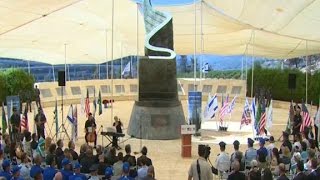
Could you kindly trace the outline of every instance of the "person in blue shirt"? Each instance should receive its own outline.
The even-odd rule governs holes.
[[[2,164],[3,171],[0,173],[0,177],[2,176],[6,178],[8,180],[10,180],[12,177],[11,171],[11,167],[10,163],[11,163],[9,159],[5,159]]]
[[[55,167],[56,163],[55,161],[55,157],[53,156],[49,156],[51,157],[47,157],[46,162],[47,165],[49,165],[49,167],[45,168],[43,174],[44,179],[49,180],[49,179],[53,179],[56,173],[57,173],[57,169]]]
[[[81,166],[80,163],[77,162],[74,166],[74,174],[69,177],[69,180],[76,180],[80,178],[82,180],[87,180],[87,177],[83,174],[80,173]]]
[[[35,180],[43,180],[43,170],[39,165],[36,165],[32,166],[32,167],[30,171],[30,176]]]
[[[69,177],[73,175],[72,169],[72,165],[69,159],[65,158],[64,158],[61,163],[62,167],[63,167],[60,171],[56,173],[55,177],[57,178],[60,177],[58,178],[62,177],[63,180],[69,180]]]
[[[12,176],[11,180],[25,180],[21,177],[20,176],[20,172],[21,166],[16,165],[16,167],[15,165],[12,169]]]
[[[266,157],[267,159],[268,154],[268,150],[264,147],[265,143],[265,139],[264,138],[260,138],[259,143],[260,148],[257,151],[257,158],[260,164],[260,168],[266,168],[267,166]]]
[[[123,175],[118,179],[121,180],[134,180],[134,178],[130,177],[129,174],[130,168],[130,164],[128,162],[124,162],[123,165]]]
[[[113,171],[112,167],[107,167],[105,170],[105,179],[107,180],[111,180],[111,178],[113,175]]]

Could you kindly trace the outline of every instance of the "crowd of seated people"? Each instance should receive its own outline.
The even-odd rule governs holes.
[[[5,144],[1,144],[0,153],[0,179],[15,180],[27,180],[31,179],[40,180],[44,179],[49,180],[53,179],[58,180],[81,180],[88,179],[92,180],[101,179],[124,180],[128,179],[147,180],[151,180],[155,179],[154,169],[152,165],[152,161],[147,155],[147,148],[143,147],[141,150],[141,156],[136,158],[135,156],[131,154],[131,147],[129,143],[125,147],[125,152],[119,152],[113,147],[103,147],[98,145],[94,151],[94,148],[86,144],[81,145],[79,155],[75,149],[75,145],[73,141],[69,141],[66,148],[61,139],[54,143],[50,137],[45,138],[44,153],[40,152],[38,144],[38,138],[36,134],[32,134],[26,131],[20,145],[10,141],[8,134],[3,136]]]
[[[240,142],[236,140],[233,142],[234,150],[230,155],[226,151],[226,143],[222,142],[219,143],[220,148],[220,152],[217,157],[216,162],[213,166],[207,153],[199,146],[198,153],[200,157],[195,162],[191,164],[189,171],[189,180],[194,179],[208,180],[213,178],[213,174],[215,174],[220,178],[224,178],[230,180],[271,180],[275,179],[282,180],[292,179],[297,180],[320,180],[320,152],[316,140],[308,136],[308,132],[294,135],[294,140],[290,141],[288,132],[283,132],[283,137],[281,146],[276,148],[274,138],[272,135],[267,143],[263,138],[259,139],[259,149],[254,149],[254,139],[248,138],[246,151],[242,153],[239,149]]]

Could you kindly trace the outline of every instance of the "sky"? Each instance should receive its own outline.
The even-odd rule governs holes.
[[[185,4],[189,4],[194,2],[194,0],[151,0],[151,3],[155,5],[174,5]],[[144,0],[133,0],[136,1],[141,2]]]

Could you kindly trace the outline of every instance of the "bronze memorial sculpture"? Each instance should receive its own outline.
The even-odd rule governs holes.
[[[128,129],[128,134],[133,137],[147,139],[175,139],[180,137],[180,128],[182,124],[185,124],[185,119],[181,103],[178,97],[176,71],[176,55],[173,49],[173,35],[172,16],[167,13],[161,12],[153,9],[149,0],[144,0],[144,19],[146,32],[145,49],[145,57],[140,57],[139,62],[139,94],[138,101],[135,102],[132,112]]]

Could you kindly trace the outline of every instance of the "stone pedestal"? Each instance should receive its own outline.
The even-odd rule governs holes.
[[[147,139],[163,140],[168,139],[175,139],[180,138],[180,128],[182,124],[185,124],[185,119],[181,103],[178,98],[176,72],[176,64],[175,60],[152,59],[140,58],[139,61],[139,100],[135,102],[132,112],[127,133],[133,137]]]

